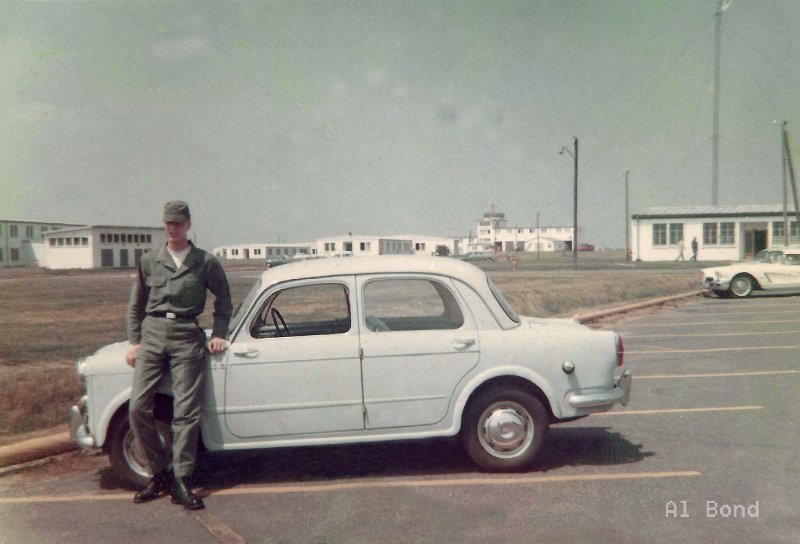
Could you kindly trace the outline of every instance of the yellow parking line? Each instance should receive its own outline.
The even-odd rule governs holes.
[[[743,347],[719,348],[689,349],[674,349],[652,350],[645,351],[629,350],[625,350],[625,356],[634,354],[639,355],[669,354],[686,353],[706,353],[717,352],[740,351],[765,350],[774,350],[789,349],[793,350],[800,349],[800,345],[789,345],[785,346],[765,346]]]
[[[698,470],[681,471],[637,472],[607,473],[575,475],[530,476],[524,477],[511,475],[503,477],[419,480],[375,481],[301,485],[274,485],[238,487],[211,492],[210,496],[263,495],[328,492],[335,491],[374,489],[433,487],[480,486],[526,485],[596,481],[651,479],[694,477],[703,475]],[[92,502],[112,500],[131,500],[131,494],[44,496],[16,497],[0,498],[0,504],[14,504],[68,502]]]
[[[682,378],[696,378],[719,377],[737,377],[760,376],[782,375],[789,374],[798,374],[800,371],[796,370],[782,370],[778,371],[758,371],[736,372],[705,373],[691,374],[672,374],[650,375],[634,375],[633,378],[638,380],[645,379],[659,379]]]
[[[624,325],[627,328],[652,328],[671,327],[694,326],[720,325],[755,324],[793,323],[800,323],[800,319],[780,320],[767,320],[753,321],[742,319],[743,320],[711,321],[684,321],[677,323],[650,323],[642,324],[628,323]]]
[[[623,335],[623,339],[634,338],[657,338],[668,337],[672,338],[687,337],[723,337],[746,336],[760,336],[775,335],[796,334],[800,333],[800,330],[792,330],[790,331],[760,332],[747,332],[725,333],[700,333],[678,334],[641,334]]]
[[[626,410],[611,412],[603,412],[590,415],[594,416],[642,415],[680,413],[698,413],[713,412],[736,411],[742,411],[759,410],[765,407],[761,405],[753,405],[751,406],[713,407],[691,408],[656,409],[634,410]]]

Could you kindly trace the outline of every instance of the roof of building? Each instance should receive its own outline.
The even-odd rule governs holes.
[[[632,219],[688,218],[715,217],[744,217],[783,215],[783,204],[774,204],[772,205],[741,205],[719,206],[695,206],[673,207],[652,207],[644,212],[632,215]]]

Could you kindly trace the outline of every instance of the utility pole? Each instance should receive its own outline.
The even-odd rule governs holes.
[[[718,0],[718,7],[716,15],[715,36],[715,60],[714,83],[713,106],[713,124],[712,147],[712,175],[711,204],[714,206],[718,205],[718,176],[719,154],[719,119],[721,71],[721,36],[722,14],[730,4],[730,0]]]
[[[536,217],[536,234],[537,256],[537,260],[541,259],[540,258],[540,235],[539,216],[539,212],[537,212]]]
[[[562,154],[566,151],[574,160],[574,184],[573,207],[573,240],[572,244],[573,258],[573,266],[576,271],[578,268],[578,192],[578,141],[577,137],[574,137],[574,152],[570,152],[569,148],[562,147],[559,153]]]
[[[625,172],[625,228],[626,250],[626,262],[631,261],[630,240],[629,215],[629,186],[628,177],[630,172],[629,170]]]
[[[783,184],[782,188],[783,196],[783,214],[784,236],[784,245],[789,246],[789,234],[788,203],[788,187],[787,160],[786,147],[784,142],[785,138],[786,121],[782,126],[781,133],[782,140],[781,144],[782,158],[782,164]]]
[[[785,156],[786,157],[785,168],[788,168],[789,178],[791,184],[794,201],[795,211],[797,217],[798,235],[800,235],[800,205],[798,202],[798,189],[793,164],[789,139],[788,129],[787,127],[788,123],[784,121],[783,128],[783,144]]]

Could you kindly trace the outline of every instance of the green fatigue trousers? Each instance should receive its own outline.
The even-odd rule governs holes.
[[[169,456],[156,430],[154,414],[156,387],[165,374],[170,373],[173,398],[172,442],[172,456],[171,466],[176,477],[185,477],[191,474],[196,463],[203,399],[204,370],[207,352],[205,334],[193,319],[174,319],[146,316],[142,324],[142,338],[141,347],[135,364],[132,393],[129,408],[129,421],[140,453],[146,459],[153,474],[157,474],[170,466]]]

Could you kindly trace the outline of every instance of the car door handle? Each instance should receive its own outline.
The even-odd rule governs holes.
[[[258,350],[254,348],[242,348],[234,351],[234,355],[241,357],[254,357],[258,355]]]
[[[455,349],[462,350],[470,347],[475,344],[475,339],[457,339],[452,341],[452,344]]]

